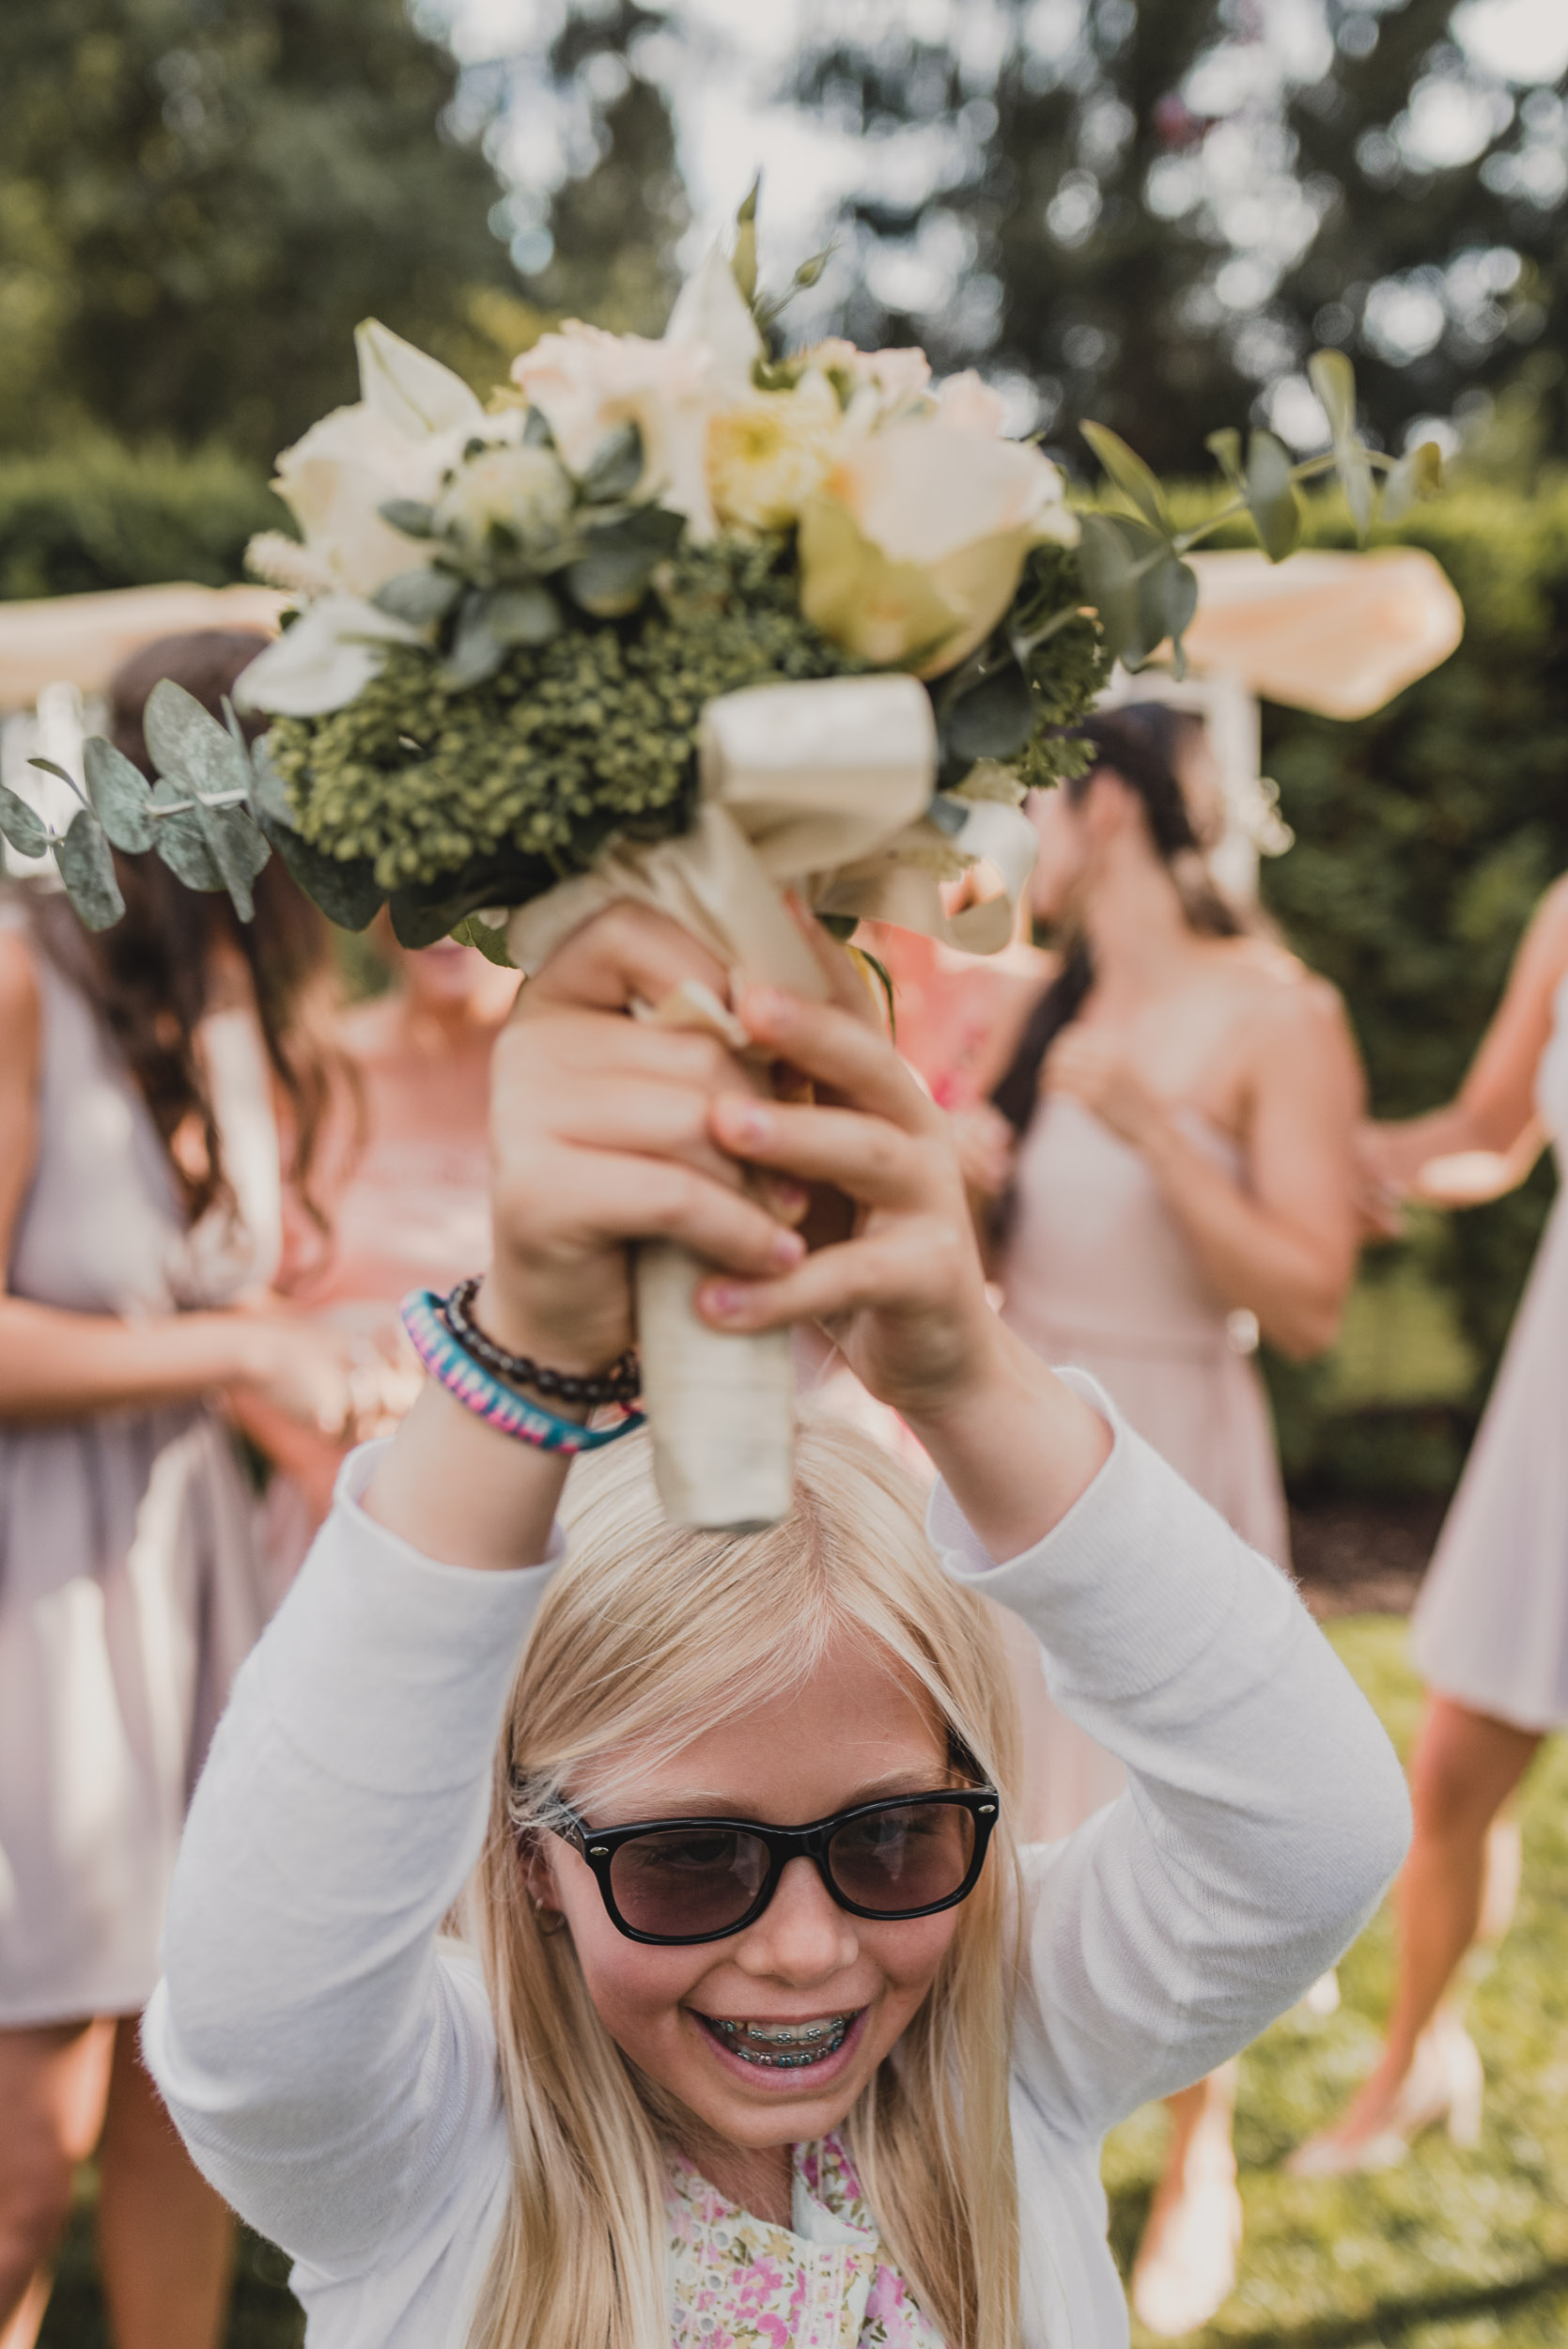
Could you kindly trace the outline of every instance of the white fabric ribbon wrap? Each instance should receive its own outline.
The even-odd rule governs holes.
[[[828,985],[781,896],[792,888],[819,911],[890,921],[973,952],[996,951],[1011,938],[1017,897],[1032,862],[1034,832],[1017,809],[984,800],[969,806],[955,833],[928,820],[938,763],[930,699],[917,679],[897,674],[762,685],[716,699],[705,712],[699,748],[699,803],[687,833],[644,847],[621,843],[594,868],[510,914],[507,939],[514,962],[530,974],[580,926],[611,903],[627,899],[663,910],[708,946],[737,980],[770,983],[822,1000]],[[795,1382],[789,1332],[717,1333],[696,1315],[693,1293],[706,1268],[680,1247],[649,1242],[637,1251],[636,1302],[644,1391],[660,1499],[673,1522],[735,1530],[777,1522],[791,1503]],[[949,918],[940,901],[940,850],[954,848],[986,861],[1004,881],[1004,894]],[[735,1022],[696,990],[681,990],[657,1016],[736,1040]]]

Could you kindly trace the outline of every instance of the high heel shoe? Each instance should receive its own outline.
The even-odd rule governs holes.
[[[1456,2015],[1439,2014],[1419,2040],[1409,2070],[1396,2091],[1379,2125],[1364,2135],[1346,2133],[1355,2109],[1339,2123],[1305,2141],[1284,2164],[1288,2174],[1305,2179],[1386,2170],[1403,2161],[1415,2139],[1431,2127],[1445,2123],[1452,2142],[1462,2150],[1474,2149],[1480,2139],[1484,2086],[1483,2069],[1477,2048]]]

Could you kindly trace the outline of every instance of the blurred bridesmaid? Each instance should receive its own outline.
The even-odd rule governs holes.
[[[1196,813],[1210,795],[1202,723],[1153,702],[1114,708],[1083,727],[1094,763],[1083,777],[1030,801],[1041,846],[1032,886],[1033,914],[1067,942],[1027,990],[1016,978],[998,990],[992,1103],[961,1119],[971,1185],[989,1204],[1004,1318],[1047,1360],[1089,1369],[1135,1426],[1263,1553],[1288,1565],[1287,1513],[1267,1401],[1253,1356],[1259,1338],[1300,1360],[1331,1344],[1358,1254],[1354,1133],[1363,1094],[1358,1062],[1338,996],[1280,946],[1248,932],[1207,874]],[[1150,2330],[1174,2336],[1206,2322],[1232,2290],[1242,2224],[1231,2133],[1234,2066],[1172,2100],[1172,2141],[1133,2274],[1133,2306]],[[1045,1832],[1063,1835],[1122,1788],[1121,1769],[1052,1708],[1043,1739]]]
[[[223,2326],[232,2239],[232,2217],[191,2164],[139,2060],[136,2019],[156,1981],[163,1905],[186,1803],[233,1674],[263,1620],[248,1487],[215,1397],[252,1397],[283,1423],[338,1437],[352,1419],[345,1342],[265,1296],[280,1246],[280,1170],[273,1097],[290,1102],[299,1146],[291,1171],[304,1182],[326,1074],[307,1010],[326,949],[321,924],[278,867],[258,877],[256,924],[241,929],[225,898],[193,895],[151,855],[118,860],[128,913],[117,928],[89,935],[61,895],[33,881],[0,891],[0,2349],[31,2349],[49,2294],[48,2262],[70,2208],[74,2164],[97,2152],[101,2268],[116,2349],[212,2349]],[[145,762],[141,709],[153,682],[171,674],[212,709],[265,639],[205,631],[151,645],[112,681],[111,732],[127,756]]]
[[[316,1186],[329,1216],[326,1237],[305,1215],[290,1217],[279,1285],[298,1302],[345,1332],[373,1380],[382,1413],[408,1408],[420,1383],[417,1364],[402,1335],[397,1308],[415,1285],[447,1289],[489,1262],[489,1077],[491,1048],[515,1002],[519,974],[448,939],[418,952],[398,947],[383,917],[375,940],[393,974],[389,990],[349,1010],[337,1024],[336,1042],[353,1078],[352,1087],[338,1090],[318,1153]],[[268,1495],[268,1574],[274,1599],[297,1567],[328,1507],[343,1449],[293,1421],[251,1405],[246,1427],[282,1471]]]
[[[1564,1441],[1564,1398],[1568,1393],[1568,1212],[1559,1192],[1480,1427],[1413,1616],[1413,1657],[1430,1690],[1411,1767],[1416,1835],[1398,1889],[1400,1956],[1397,1990],[1383,2057],[1342,2120],[1300,2149],[1291,2167],[1306,2176],[1389,2166],[1423,2127],[1445,2122],[1458,2143],[1474,2143],[1480,2128],[1483,2080],[1480,2058],[1447,1994],[1489,1907],[1493,1933],[1506,1925],[1511,1853],[1488,1883],[1488,1835],[1547,1732],[1568,1725],[1568,1447]],[[1560,1156],[1568,1137],[1568,878],[1544,897],[1522,941],[1504,997],[1455,1100],[1421,1117],[1364,1130],[1367,1170],[1391,1200],[1412,1197],[1456,1207],[1498,1196],[1524,1180],[1549,1137]]]

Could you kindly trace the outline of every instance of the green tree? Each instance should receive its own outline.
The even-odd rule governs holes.
[[[1568,446],[1557,385],[1568,342],[1568,117],[1557,90],[1511,91],[1450,39],[1452,0],[1327,0],[1326,30],[1295,54],[1268,41],[1259,11],[1224,0],[970,0],[950,33],[830,31],[797,63],[791,92],[865,158],[842,210],[849,262],[836,272],[847,329],[862,339],[923,340],[941,366],[979,364],[1032,386],[1038,421],[1050,432],[1087,413],[1111,424],[1164,472],[1202,467],[1205,433],[1257,403],[1292,438],[1313,429],[1301,364],[1315,342],[1341,342],[1357,355],[1372,428],[1396,445],[1405,423],[1514,377],[1526,350],[1558,446]]]
[[[262,462],[321,412],[353,395],[351,328],[366,313],[437,348],[459,328],[470,288],[514,282],[505,249],[488,224],[501,191],[485,155],[445,130],[458,80],[451,54],[416,30],[396,0],[57,0],[0,9],[0,338],[8,355],[0,404],[0,444],[40,448],[88,424],[133,440],[159,433],[188,443],[216,435]]]

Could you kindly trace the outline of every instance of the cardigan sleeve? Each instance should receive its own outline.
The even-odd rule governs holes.
[[[439,1938],[442,1921],[476,1862],[486,1830],[492,1764],[516,1659],[561,1548],[558,1531],[544,1565],[510,1572],[472,1571],[433,1563],[365,1515],[358,1502],[380,1446],[365,1445],[344,1464],[334,1507],[280,1611],[243,1668],[195,1793],[175,1874],[164,1935],[163,1974],[143,2026],[146,2060],[197,2164],[227,2201],[293,2255],[332,2275],[363,2267],[411,2207],[437,2200],[495,2113],[494,2042],[488,2005],[470,1959]]]
[[[1090,2141],[1145,2100],[1190,2083],[1248,2043],[1332,1963],[1367,1920],[1403,1858],[1410,1825],[1405,1779],[1382,1726],[1281,1573],[1250,1549],[1110,1407],[1089,1378],[1063,1373],[1113,1423],[1113,1449],[1097,1477],[1046,1539],[1010,1563],[993,1563],[942,1486],[931,1499],[930,1534],[947,1568],[1022,1615],[1043,1646],[1047,1686],[1061,1708],[1126,1766],[1128,1790],[1062,1843],[1022,1852],[1024,1973],[1014,2053],[1017,2081],[1057,2134]]]

